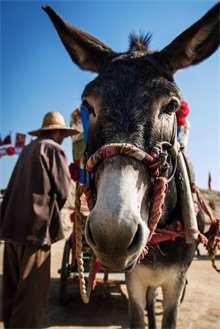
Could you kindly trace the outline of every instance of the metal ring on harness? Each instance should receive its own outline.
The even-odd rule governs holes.
[[[172,160],[174,160],[171,162],[174,162],[173,167],[173,169],[170,175],[167,179],[167,184],[172,180],[175,174],[177,167],[177,160],[178,152],[174,152],[176,153],[169,151],[172,149],[173,151],[174,147],[171,143],[164,141],[159,143],[163,148],[163,145],[167,145],[169,148],[168,150],[170,155],[171,155]]]

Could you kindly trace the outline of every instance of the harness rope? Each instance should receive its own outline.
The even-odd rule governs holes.
[[[88,184],[84,184],[86,185],[80,185],[76,191],[75,206],[75,211],[76,217],[75,215],[76,235],[76,255],[79,275],[80,291],[83,302],[87,304],[89,301],[92,288],[92,279],[94,271],[95,259],[96,258],[93,251],[92,253],[90,269],[87,287],[86,286],[86,282],[84,274],[84,265],[82,249],[82,226],[81,224],[83,217],[82,213],[80,212],[81,206],[81,202],[80,198],[83,193],[89,195],[87,192],[89,188]],[[89,198],[88,196],[88,200],[89,202]],[[91,197],[90,200],[91,202]]]
[[[167,161],[168,152],[163,150],[162,145],[166,144],[172,146],[168,143],[157,143],[155,147],[152,150],[150,155],[142,150],[130,144],[123,143],[121,144],[110,144],[102,147],[89,158],[86,164],[86,171],[93,172],[95,165],[104,159],[117,154],[121,154],[133,157],[134,158],[147,164],[151,175],[153,178],[153,197],[150,210],[149,223],[150,235],[144,249],[140,255],[137,262],[140,262],[148,252],[147,243],[157,243],[155,239],[155,233],[163,234],[164,230],[156,229],[158,223],[161,216],[168,183],[174,175],[175,169],[169,179],[159,176],[161,171],[170,167]],[[94,252],[92,255],[91,265],[88,282],[88,289],[86,289],[86,283],[84,273],[82,247],[82,228],[81,223],[82,219],[82,215],[80,211],[81,206],[81,202],[80,198],[83,192],[86,196],[89,210],[91,211],[94,205],[94,202],[90,188],[88,184],[84,184],[79,186],[76,193],[75,205],[76,217],[76,254],[78,266],[81,296],[84,303],[88,303],[90,297],[92,286],[92,278],[94,270],[95,258]],[[209,215],[212,222],[212,231],[214,230],[215,236],[207,239],[204,235],[197,231],[199,240],[205,245],[207,245],[207,249],[214,268],[219,272],[220,271],[215,264],[215,255],[217,251],[217,248],[220,249],[220,221],[215,219],[210,213],[200,192],[196,186],[192,186],[192,191],[196,193],[203,209]],[[184,236],[184,230],[180,230],[177,232],[173,232],[170,234],[172,241],[178,236]],[[185,228],[185,232],[187,230],[196,231],[191,228]],[[165,230],[169,235],[169,231]]]
[[[152,237],[162,213],[162,205],[163,207],[166,192],[166,188],[168,180],[164,177],[158,177],[160,173],[160,170],[164,170],[169,168],[167,161],[168,152],[164,151],[161,144],[159,143],[153,148],[150,155],[142,150],[128,143],[114,143],[102,147],[89,158],[86,164],[86,171],[92,172],[96,164],[106,158],[117,154],[121,154],[133,157],[139,161],[142,161],[148,165],[151,176],[154,177],[154,190],[151,210],[150,211],[150,237]],[[86,289],[86,285],[84,273],[82,247],[82,228],[81,223],[82,219],[82,215],[80,211],[81,206],[81,202],[80,198],[83,193],[85,193],[89,210],[93,209],[94,203],[91,191],[88,184],[84,184],[79,186],[76,192],[75,207],[76,217],[76,254],[78,266],[81,296],[84,303],[88,303],[90,297],[92,285],[92,276],[94,268],[94,264],[95,258],[91,261],[91,265],[88,283],[88,289]],[[138,259],[139,263],[148,252],[147,244]],[[169,147],[172,144],[166,143]],[[174,173],[172,173],[171,178],[172,178]]]
[[[168,153],[162,149],[162,145],[158,142],[155,147],[154,146],[150,154],[146,153],[146,152],[131,144],[127,143],[113,143],[103,146],[96,151],[88,160],[86,164],[86,171],[93,172],[94,168],[97,164],[99,162],[107,158],[115,155],[120,154],[132,157],[139,161],[141,161],[148,165],[149,170],[152,177],[156,177],[159,176],[159,169],[166,169],[170,166],[168,165],[167,160]]]
[[[198,187],[193,184],[192,187],[192,191],[195,192],[202,207],[205,213],[207,214],[210,219],[211,223],[211,225],[208,232],[207,233],[207,241],[206,248],[208,252],[208,256],[212,263],[213,268],[218,272],[220,273],[220,268],[218,268],[215,262],[215,258],[218,250],[220,250],[220,220],[214,217],[208,208],[208,207]]]

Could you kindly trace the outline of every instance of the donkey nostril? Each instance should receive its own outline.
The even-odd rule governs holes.
[[[140,244],[143,238],[142,229],[140,224],[139,226],[138,224],[137,229],[130,244],[129,243],[128,250],[130,251],[134,251],[135,249],[139,249]]]

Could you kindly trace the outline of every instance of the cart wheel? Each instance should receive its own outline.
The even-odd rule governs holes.
[[[67,281],[71,271],[70,268],[70,262],[69,262],[71,251],[71,239],[68,239],[65,244],[63,254],[62,262],[62,266],[60,272],[61,275],[60,280],[59,296],[60,300],[60,304],[62,307],[65,303],[66,299]]]

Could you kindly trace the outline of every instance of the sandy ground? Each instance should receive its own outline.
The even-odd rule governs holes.
[[[68,282],[65,306],[61,306],[59,302],[59,293],[60,275],[58,271],[61,267],[61,263],[65,240],[52,245],[51,289],[49,303],[45,315],[43,323],[43,328],[55,328],[59,329],[64,328],[82,329],[107,328],[128,328],[128,318],[127,295],[123,273],[116,276],[110,273],[109,282],[105,290],[101,276],[94,291],[92,292],[89,304],[84,304],[81,300],[77,278]],[[183,304],[181,305],[177,329],[220,329],[220,273],[218,273],[212,268],[211,263],[207,258],[205,250],[200,246],[201,257],[195,257],[191,266],[188,272],[188,283]],[[156,306],[158,327],[160,327],[162,315],[161,314],[161,301],[159,300]],[[2,254],[4,245],[3,242],[0,246],[0,255],[2,261]],[[0,269],[0,278],[2,283],[2,262],[1,260]],[[4,328],[2,322],[0,322],[0,329]],[[220,267],[219,255],[218,257],[218,266]],[[146,320],[146,329],[147,327],[147,318]]]

